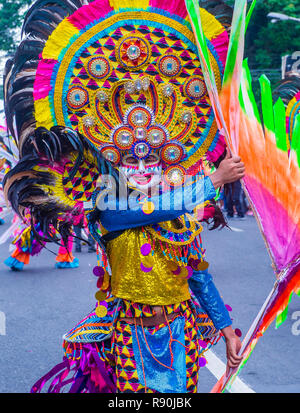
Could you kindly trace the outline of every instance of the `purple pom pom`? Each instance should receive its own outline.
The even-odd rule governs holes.
[[[191,266],[187,266],[186,268],[188,272],[187,279],[189,279],[193,274],[193,270]]]
[[[205,341],[201,340],[198,341],[200,347],[205,348],[207,347],[207,343]]]
[[[151,271],[153,267],[146,267],[141,261],[140,267],[142,271],[147,273]]]
[[[93,274],[97,277],[101,277],[101,276],[103,277],[105,273],[105,271],[103,267],[97,266],[93,268]]]
[[[178,264],[178,268],[174,271],[172,271],[174,275],[179,275],[181,271],[181,268]]]
[[[193,258],[189,258],[188,263],[189,266],[193,267],[195,264],[195,259]]]
[[[241,330],[237,328],[236,330],[235,328],[235,333],[237,337],[241,337],[242,335],[242,334]]]
[[[152,248],[150,243],[146,243],[142,245],[140,249],[142,255],[145,256],[149,255],[149,252],[150,254]]]

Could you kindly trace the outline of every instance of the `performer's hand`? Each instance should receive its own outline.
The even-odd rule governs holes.
[[[224,336],[226,343],[227,366],[227,372],[229,368],[237,368],[241,362],[243,358],[243,357],[238,355],[239,350],[240,352],[241,347],[241,343],[240,339],[236,335],[231,327],[227,327],[221,330]]]
[[[216,189],[224,184],[234,182],[238,180],[243,178],[245,174],[245,168],[244,164],[239,156],[231,156],[228,150],[226,156],[217,169],[214,173],[210,175],[211,180],[213,184]]]

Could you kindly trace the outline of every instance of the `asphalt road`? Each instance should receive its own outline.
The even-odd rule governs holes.
[[[34,382],[62,359],[62,335],[69,330],[88,313],[92,310],[96,288],[96,280],[91,271],[96,262],[96,254],[89,254],[85,245],[82,253],[76,255],[80,261],[80,267],[73,270],[60,270],[54,268],[57,246],[51,246],[52,252],[45,250],[37,257],[33,257],[30,263],[22,273],[11,272],[2,262],[9,255],[8,244],[0,245],[0,343],[1,347],[0,368],[0,393],[28,393]],[[224,301],[232,307],[233,328],[238,328],[245,334],[275,282],[266,248],[253,217],[247,217],[245,221],[234,219],[229,222],[233,230],[227,229],[203,232],[203,239],[211,273]],[[296,296],[291,299],[287,321],[276,331],[273,323],[260,340],[246,365],[239,377],[256,393],[300,393],[300,325],[296,327],[296,315],[300,321],[300,299]],[[217,380],[206,367],[200,370],[199,393],[208,393]],[[221,342],[213,348],[214,354],[225,363],[225,344]],[[7,228],[6,224],[0,227],[0,234]]]

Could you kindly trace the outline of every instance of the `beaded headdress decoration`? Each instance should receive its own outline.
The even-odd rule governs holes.
[[[55,125],[62,125],[80,132],[108,160],[117,167],[124,154],[130,154],[139,159],[146,159],[153,151],[160,154],[164,175],[170,184],[181,183],[186,174],[193,175],[198,172],[201,159],[205,153],[218,152],[221,141],[204,81],[193,33],[188,18],[184,1],[148,0],[130,1],[96,0],[79,8],[60,22],[47,40],[40,56],[37,68],[33,92],[36,127],[43,126],[49,129]],[[201,8],[201,16],[218,87],[221,88],[222,76],[227,51],[228,35],[224,26],[210,13]]]

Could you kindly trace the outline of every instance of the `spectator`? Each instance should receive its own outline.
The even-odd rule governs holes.
[[[242,200],[243,192],[242,186],[240,180],[236,181],[236,182],[224,185],[225,199],[226,199],[227,217],[229,218],[233,218],[234,216],[234,206],[237,213],[238,217],[242,219],[245,218],[245,203],[243,199]]]

